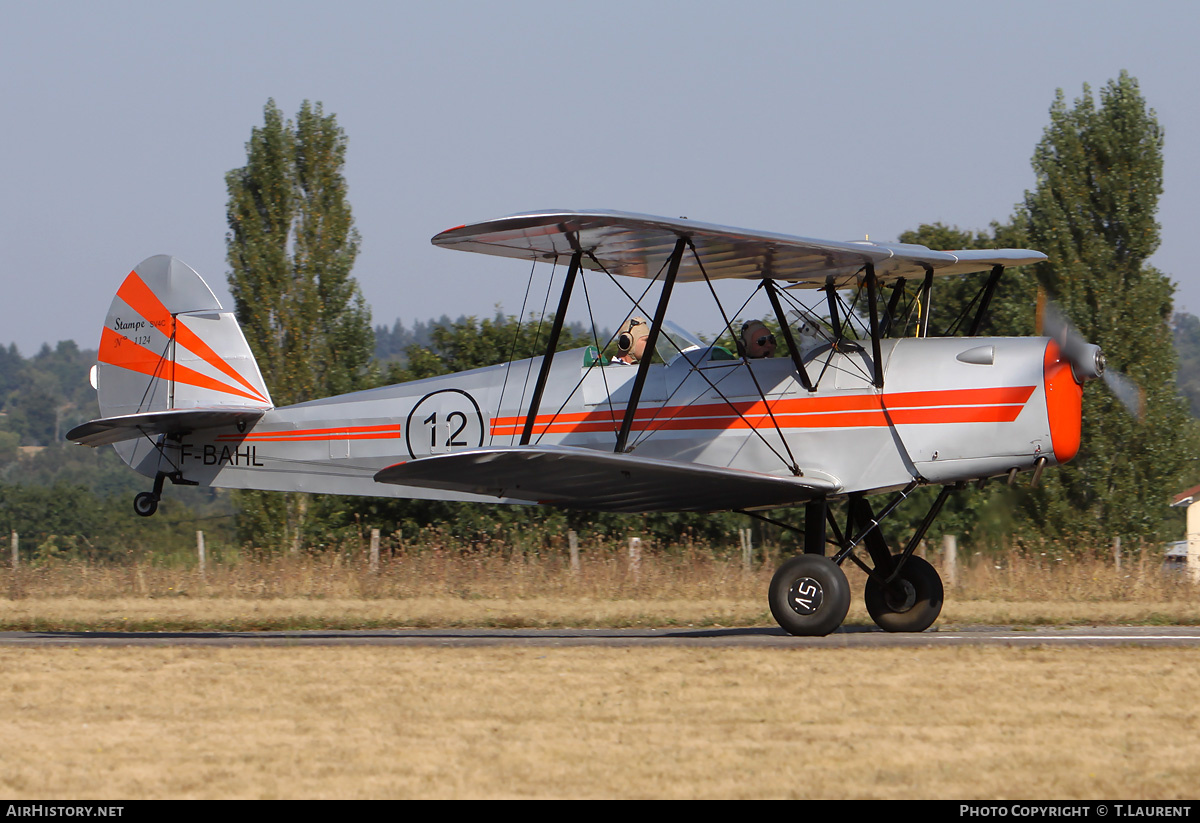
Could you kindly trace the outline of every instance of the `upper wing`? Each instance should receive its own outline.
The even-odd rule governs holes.
[[[169,410],[117,416],[94,420],[76,427],[67,433],[67,439],[80,444],[94,447],[142,437],[162,434],[181,435],[202,429],[250,423],[261,417],[267,410],[257,407],[222,407],[210,409],[200,408]]]
[[[416,459],[385,468],[374,476],[378,482],[482,494],[579,509],[620,512],[709,511],[774,507],[807,501],[840,490],[840,485],[833,477],[814,471],[802,477],[780,477],[741,470],[675,462],[562,446],[542,447],[484,448]]]
[[[689,238],[699,256],[685,253],[677,276],[680,281],[702,280],[706,271],[710,278],[768,278],[789,281],[803,287],[823,288],[831,283],[839,287],[853,284],[867,263],[872,263],[880,280],[925,276],[926,270],[939,274],[958,274],[988,270],[994,265],[1013,266],[1045,261],[1046,255],[1029,250],[936,251],[917,245],[829,241],[740,229],[692,221],[612,211],[550,211],[521,214],[454,228],[434,236],[432,243],[449,248],[524,259],[569,257],[578,249],[583,249],[582,267],[635,277],[652,278],[660,271],[680,237]]]

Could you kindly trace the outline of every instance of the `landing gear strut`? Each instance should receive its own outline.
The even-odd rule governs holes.
[[[893,555],[878,525],[917,487],[915,483],[898,493],[877,519],[864,495],[850,495],[845,533],[840,529],[824,499],[806,504],[804,530],[749,512],[745,513],[778,526],[804,534],[804,554],[785,561],[772,578],[768,596],[771,613],[782,628],[796,636],[824,636],[838,629],[846,615],[850,604],[849,584],[840,566],[848,558],[868,574],[863,598],[869,614],[878,627],[888,632],[921,632],[932,626],[941,612],[944,589],[935,567],[913,552],[954,487],[945,486],[902,551]],[[865,546],[874,566],[869,568],[854,552],[859,545]],[[831,558],[825,556],[827,542],[839,549]]]

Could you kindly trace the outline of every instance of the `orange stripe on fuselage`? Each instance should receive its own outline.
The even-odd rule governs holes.
[[[256,442],[276,442],[354,439],[388,439],[400,437],[403,429],[397,424],[385,424],[387,425],[304,429],[219,435],[216,439],[221,440]]]
[[[1035,390],[1035,386],[900,393],[885,395],[860,395],[826,398],[800,398],[727,404],[700,404],[689,406],[640,408],[634,415],[635,422],[649,423],[648,430],[746,429],[751,428],[820,428],[973,422],[1013,422]],[[624,409],[605,409],[589,412],[537,416],[533,430],[539,434],[607,431],[622,422]],[[492,436],[519,434],[525,425],[525,417],[506,417],[492,419]]]
[[[905,393],[827,398],[790,398],[769,402],[755,401],[733,404],[743,415],[735,414],[727,404],[640,408],[635,419],[647,425],[641,431],[680,430],[727,430],[772,428],[777,424],[782,428],[836,428],[918,424],[939,424],[985,422],[1012,422],[1018,417],[1035,386]],[[377,440],[403,437],[403,427],[396,423],[367,426],[343,426],[218,435],[218,441],[273,442],[300,442],[338,440]],[[564,434],[611,431],[622,422],[623,408],[557,415],[540,415],[533,428],[534,434]],[[523,431],[525,417],[506,417],[492,419],[492,436],[518,435]]]
[[[749,416],[771,414],[807,414],[825,412],[874,411],[932,407],[1025,404],[1035,387],[1024,387],[1003,387],[987,389],[966,389],[931,392],[906,392],[883,395],[857,395],[834,397],[796,398],[772,400],[765,404],[762,400],[728,403],[713,403],[668,407],[642,407],[635,413],[635,420],[649,420],[668,414],[672,417],[725,417],[741,415]],[[588,422],[623,418],[624,407],[616,407],[611,411],[607,408],[589,412],[539,416],[536,422]],[[525,416],[492,418],[493,426],[523,426]]]

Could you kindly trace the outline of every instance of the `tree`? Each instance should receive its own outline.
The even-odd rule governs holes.
[[[554,319],[554,314],[547,315],[540,323],[533,313],[523,322],[515,315],[505,315],[498,311],[494,318],[480,321],[476,318],[464,316],[452,322],[445,318],[432,324],[428,347],[415,343],[407,347],[404,365],[393,367],[389,376],[394,383],[463,371],[543,355]],[[558,351],[594,344],[595,339],[579,322],[564,325],[557,347]]]
[[[1181,392],[1188,401],[1191,412],[1194,417],[1200,417],[1200,318],[1185,312],[1177,312],[1173,319],[1174,342],[1179,362],[1177,381]]]
[[[360,242],[348,202],[343,174],[347,139],[332,115],[324,116],[321,104],[303,103],[295,123],[286,122],[272,100],[264,108],[264,126],[252,130],[247,165],[227,173],[228,207],[227,259],[231,268],[229,282],[239,320],[277,404],[289,404],[361,388],[368,384],[373,340],[369,310],[351,273]]]
[[[361,239],[354,226],[343,174],[347,140],[333,115],[324,115],[321,103],[303,102],[295,122],[285,120],[272,99],[264,107],[264,125],[253,129],[247,147],[247,164],[227,173],[227,259],[230,266],[229,282],[237,315],[276,404],[284,405],[368,387],[373,379],[369,367],[373,346],[370,312],[351,273]],[[302,497],[245,493],[240,496],[239,532],[260,537],[282,537],[298,546],[308,502]]]
[[[1145,392],[1145,420],[1136,421],[1102,385],[1088,386],[1083,400],[1083,444],[1076,461],[1048,475],[1043,489],[1028,497],[1030,514],[1059,533],[1140,538],[1161,535],[1170,519],[1166,503],[1183,479],[1192,427],[1175,383],[1176,361],[1170,325],[1173,286],[1167,277],[1146,262],[1159,244],[1159,226],[1155,218],[1162,182],[1163,133],[1153,110],[1148,110],[1135,79],[1123,72],[1102,89],[1098,106],[1088,86],[1070,108],[1060,89],[1050,110],[1050,121],[1032,159],[1038,187],[1026,194],[1017,219],[1023,222],[1030,246],[1046,253],[1050,259],[1038,267],[1038,278],[1085,338],[1102,346],[1110,367],[1129,375]]]

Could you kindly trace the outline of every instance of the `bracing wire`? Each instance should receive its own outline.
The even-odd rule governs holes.
[[[528,300],[537,263],[536,257],[532,262],[525,292],[513,339],[512,345],[504,373],[504,378],[496,410],[502,408],[505,391],[520,337],[521,328],[526,310]],[[515,434],[510,437],[510,446],[512,443],[512,438]],[[557,257],[552,266],[557,264]],[[552,267],[551,279],[554,274]]]

